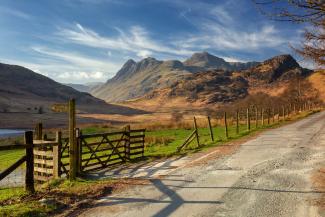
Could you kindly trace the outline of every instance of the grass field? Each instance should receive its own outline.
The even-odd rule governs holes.
[[[302,112],[295,116],[287,119],[284,121],[277,122],[262,126],[260,124],[256,129],[254,121],[251,122],[251,131],[247,131],[247,126],[242,122],[240,126],[239,134],[236,134],[236,129],[235,125],[228,126],[228,138],[226,138],[224,126],[214,125],[213,130],[215,141],[211,141],[209,130],[207,127],[202,127],[198,128],[201,147],[198,148],[195,139],[193,141],[187,148],[178,153],[176,148],[180,146],[193,130],[188,127],[177,129],[163,129],[156,128],[147,130],[146,134],[145,151],[145,157],[148,159],[152,159],[187,153],[188,154],[232,141],[268,128],[273,128],[288,123],[293,120],[297,120],[315,112]],[[22,188],[0,188],[0,216],[46,216],[54,210],[57,209],[57,204],[54,206],[50,205],[46,206],[42,205],[37,199],[30,198],[26,200],[26,194]],[[51,184],[52,186],[50,192],[54,187],[56,193],[61,192],[68,192],[71,197],[78,197],[79,192],[84,192],[85,197],[91,193],[87,192],[94,187],[92,186],[100,186],[101,191],[105,191],[106,187],[112,183],[109,179],[107,183],[102,183],[87,181],[79,181],[72,183],[65,181],[59,185]],[[5,151],[0,151],[0,171],[9,166],[23,156],[25,152],[24,150],[7,150]],[[95,126],[82,129],[84,135],[92,133],[105,132],[112,130],[106,126]],[[38,194],[49,194],[49,190],[48,187],[45,191],[41,189],[38,190]]]
[[[166,157],[179,154],[177,149],[193,131],[188,125],[186,127],[177,129],[164,129],[163,125],[160,129],[157,127],[147,130],[145,136],[145,156],[148,158]],[[208,127],[198,127],[200,146],[198,149],[195,138],[188,147],[180,153],[188,152],[188,153],[213,146],[221,144],[225,142],[240,138],[247,135],[260,130],[273,127],[284,124],[293,119],[299,119],[311,113],[309,112],[302,112],[295,116],[279,122],[276,121],[268,125],[261,126],[260,122],[256,129],[254,120],[251,123],[251,130],[247,132],[247,126],[242,122],[239,127],[239,134],[236,134],[236,126],[233,124],[228,127],[228,139],[225,135],[225,127],[223,126],[214,124],[213,128],[214,142],[211,141],[210,133]],[[16,161],[22,156],[24,155],[24,150],[8,150],[4,151],[0,151],[0,171],[4,169]],[[104,126],[90,126],[82,129],[83,134],[88,134],[106,132],[113,130],[117,130]],[[0,145],[4,142],[0,141]],[[264,123],[267,123],[266,119]]]

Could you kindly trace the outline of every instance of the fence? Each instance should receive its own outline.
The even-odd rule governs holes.
[[[86,173],[91,170],[95,170],[104,168],[134,160],[144,157],[145,139],[145,129],[130,129],[130,125],[121,131],[92,134],[84,134],[75,126],[75,108],[74,101],[70,101],[69,106],[69,137],[63,138],[61,132],[56,132],[55,138],[49,138],[43,132],[42,125],[38,124],[35,130],[35,136],[33,139],[33,132],[29,131],[25,133],[25,140],[24,145],[1,146],[0,150],[17,149],[25,150],[24,154],[9,166],[0,172],[0,181],[16,170],[19,166],[26,164],[25,182],[26,190],[30,192],[34,192],[34,182],[38,183],[42,183],[58,177],[66,177],[73,180],[78,174]],[[236,134],[242,133],[243,131],[248,132],[255,128],[262,127],[275,123],[283,121],[287,118],[299,112],[316,109],[316,105],[304,103],[306,104],[296,105],[282,106],[278,108],[266,108],[254,106],[243,109],[239,109],[234,112],[225,111],[212,118],[208,115],[207,120],[207,125],[210,139],[213,143],[218,136],[214,135],[213,126],[213,120],[224,127],[224,137],[230,138],[229,129],[235,127]],[[204,144],[200,140],[201,136],[199,130],[196,118],[194,116],[194,129],[181,145],[177,148],[177,152],[183,150],[194,141],[199,148]]]
[[[35,191],[34,186],[34,166],[33,145],[33,136],[32,138],[33,133],[29,131],[25,133],[25,145],[19,145],[1,146],[0,150],[19,149],[24,148],[25,150],[25,154],[20,158],[5,169],[0,173],[0,181],[2,180],[17,169],[20,166],[25,163],[26,164],[25,181],[25,188],[27,192],[32,193]]]
[[[318,105],[311,103],[306,102],[301,104],[290,104],[286,106],[276,107],[266,107],[250,106],[247,108],[243,108],[235,110],[235,112],[229,112],[225,111],[214,116],[214,119],[218,126],[223,126],[224,130],[224,135],[226,139],[230,138],[229,131],[230,126],[235,127],[235,131],[236,135],[244,132],[246,133],[252,130],[269,126],[273,124],[279,123],[301,112],[310,111],[321,108]],[[187,147],[194,141],[195,141],[198,147],[202,146],[200,139],[198,127],[196,118],[194,117],[193,124],[194,122],[194,128],[193,130],[180,146],[177,147],[177,152],[179,152]],[[212,143],[215,139],[213,128],[211,122],[212,118],[208,115],[206,121]],[[242,126],[245,125],[245,130],[239,130],[244,127]]]
[[[129,125],[123,131],[95,134],[83,135],[81,132],[77,138],[79,149],[80,157],[79,168],[80,172],[85,172],[90,170],[94,170],[107,167],[126,162],[127,160],[131,160],[139,158],[144,156],[144,145],[145,129],[131,130]]]

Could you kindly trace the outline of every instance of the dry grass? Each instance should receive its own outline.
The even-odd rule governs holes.
[[[320,95],[320,97],[325,104],[325,70],[320,70],[309,77],[308,80],[311,84],[313,87],[313,88],[317,89]]]

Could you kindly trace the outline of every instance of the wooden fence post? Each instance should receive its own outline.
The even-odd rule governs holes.
[[[70,180],[74,180],[76,179],[77,171],[77,154],[78,150],[77,148],[75,130],[76,122],[76,118],[75,111],[76,113],[75,103],[75,99],[71,99],[69,102],[69,144],[70,162],[69,178]]]
[[[34,165],[33,146],[33,132],[31,131],[27,131],[26,133],[25,131],[24,137],[26,148],[26,165],[25,184],[25,190],[29,193],[33,193],[35,192],[34,183]]]
[[[193,117],[194,121],[194,125],[196,138],[198,147],[200,146],[199,135],[198,131],[197,124],[195,116]]]
[[[250,111],[248,107],[247,110],[247,131],[250,131]]]
[[[272,121],[273,125],[275,121],[275,110],[273,106],[272,108]]]
[[[264,126],[264,108],[261,108],[261,125]]]
[[[79,128],[76,128],[75,130],[76,142],[75,140],[77,148],[76,147],[77,151],[76,156],[77,161],[76,159],[77,171],[77,175],[81,173],[81,166],[82,160],[81,162],[81,157],[82,153],[81,155],[82,149],[81,151],[82,146],[81,148],[80,137],[81,133]]]
[[[36,126],[35,131],[35,139],[40,140],[44,139],[43,138],[43,127],[42,123],[38,123]]]
[[[282,106],[282,116],[284,122],[285,120],[285,108],[286,107]]]
[[[236,113],[236,134],[239,134],[239,112],[237,108]]]
[[[130,125],[127,125],[125,128],[125,159],[130,160],[130,131],[131,131],[130,129]]]
[[[60,177],[61,175],[61,153],[62,143],[61,138],[62,140],[62,136],[61,132],[57,131],[56,134],[56,141],[57,145],[54,145],[53,148],[53,177],[56,179]]]
[[[209,129],[211,139],[212,143],[214,141],[214,137],[212,128],[211,123],[210,116],[207,116]]]
[[[258,108],[256,105],[255,110],[255,128],[258,128]]]
[[[228,139],[228,132],[227,119],[227,114],[228,113],[224,112],[224,118],[225,132],[226,139]]]

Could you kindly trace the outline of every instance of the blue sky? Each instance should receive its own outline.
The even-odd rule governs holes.
[[[230,61],[249,61],[254,60],[261,61],[275,55],[283,53],[293,53],[288,44],[295,45],[301,41],[302,26],[295,25],[288,23],[271,21],[259,13],[250,0],[202,1],[194,0],[62,0],[58,1],[46,0],[1,0],[0,11],[0,62],[21,65],[52,78],[57,81],[67,83],[83,83],[95,81],[104,81],[113,76],[126,60],[131,58],[138,60],[150,56],[160,59],[177,59],[184,60],[196,52],[206,51]]]

